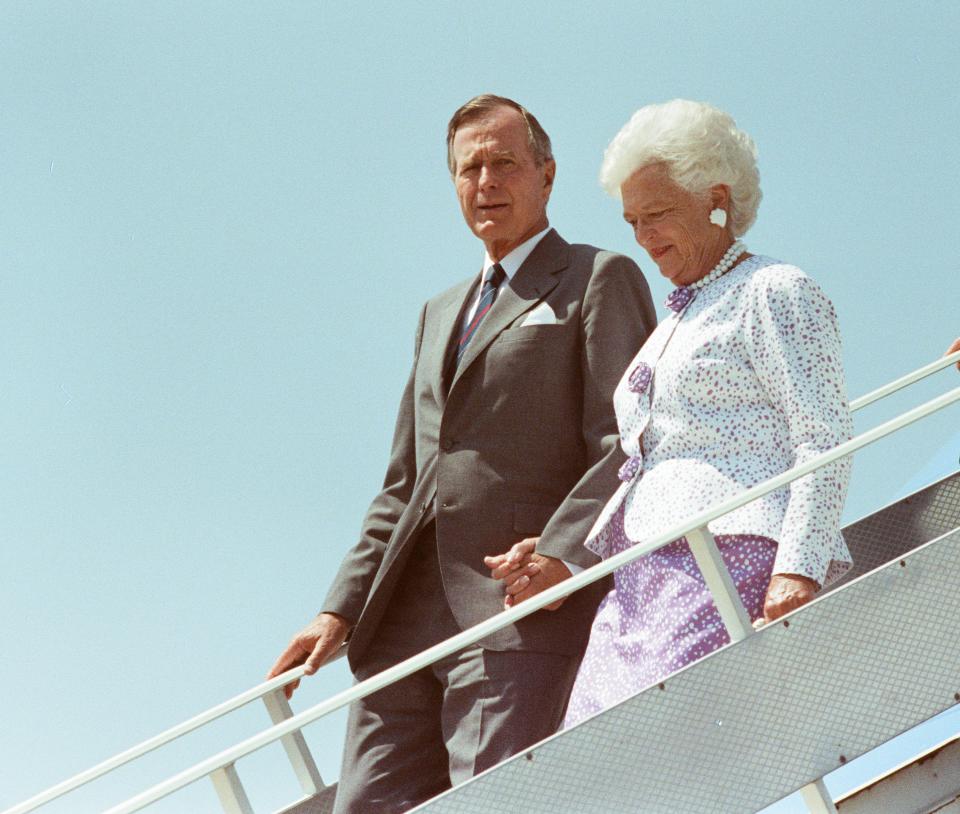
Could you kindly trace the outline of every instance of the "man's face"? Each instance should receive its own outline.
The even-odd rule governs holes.
[[[452,148],[455,165],[454,180],[462,212],[467,223],[475,235],[483,241],[491,258],[497,261],[548,225],[546,210],[555,172],[555,164],[552,159],[537,167],[528,139],[526,123],[519,112],[509,107],[498,107],[481,118],[464,124],[455,133]]]

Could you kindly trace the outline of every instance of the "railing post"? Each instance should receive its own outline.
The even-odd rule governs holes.
[[[301,731],[299,730],[280,738],[299,782],[305,794],[312,796],[325,788],[320,773]],[[272,722],[278,724],[294,716],[282,687],[263,696],[263,700]]]
[[[706,526],[701,526],[685,536],[732,642],[740,641],[754,632],[749,616],[722,558],[713,536]],[[801,796],[810,814],[837,814],[837,810],[821,779],[802,787]]]
[[[219,798],[225,814],[254,814],[253,810],[233,763],[230,763],[214,771],[209,775]]]
[[[808,810],[809,814],[837,814],[837,809],[824,784],[822,778],[805,786],[800,790],[802,798]]]
[[[741,600],[738,592],[723,561],[712,534],[705,525],[686,534],[686,539],[713,598],[715,604],[732,642],[740,641],[754,632],[749,616]]]

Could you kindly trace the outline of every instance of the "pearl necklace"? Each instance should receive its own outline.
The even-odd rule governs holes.
[[[689,289],[699,290],[725,274],[736,264],[736,260],[745,250],[745,246],[739,239],[730,246],[716,266],[706,275],[700,279],[688,285]]]

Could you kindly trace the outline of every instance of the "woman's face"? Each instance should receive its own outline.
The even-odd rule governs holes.
[[[664,276],[677,286],[689,285],[707,274],[719,261],[732,239],[729,227],[721,228],[711,223],[709,217],[711,210],[717,206],[728,209],[729,193],[727,187],[721,185],[712,188],[706,196],[698,197],[680,187],[670,178],[666,165],[657,163],[645,166],[631,175],[621,186],[624,218],[633,229],[636,242],[644,248]]]

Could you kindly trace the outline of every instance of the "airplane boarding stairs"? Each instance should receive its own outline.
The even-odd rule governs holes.
[[[415,809],[430,814],[488,814],[509,809],[530,814],[730,812],[755,812],[814,781],[960,701],[960,651],[956,626],[960,617],[960,471],[843,528],[856,566],[809,606],[683,669],[629,700],[533,747],[497,767]],[[959,770],[922,809],[922,789],[912,789],[911,808],[886,807],[882,800],[856,811],[925,813],[960,795]],[[287,809],[285,814],[328,814],[332,808],[331,792]],[[840,814],[849,810],[842,800],[837,802]]]
[[[756,812],[958,702],[960,694],[960,476],[958,472],[845,528],[844,533],[857,565],[854,572],[809,605],[683,669],[619,705],[541,743],[492,770],[416,809],[431,814],[478,814],[509,809],[534,814],[565,812],[698,812]],[[960,774],[956,772],[948,789],[932,805],[960,796]],[[877,807],[874,812],[928,811],[933,809]]]
[[[282,742],[305,795],[277,814],[328,814],[336,787],[324,785],[301,731],[305,725],[468,644],[681,535],[687,536],[733,642],[616,706],[550,738],[415,809],[430,814],[471,814],[515,810],[531,814],[703,813],[732,814],[757,811],[800,789],[809,812],[932,812],[960,806],[960,739],[954,739],[901,770],[902,778],[888,777],[835,802],[830,799],[821,779],[835,769],[960,702],[960,651],[956,626],[960,617],[960,470],[844,528],[855,568],[811,603],[757,631],[751,627],[706,527],[709,521],[938,410],[960,403],[959,387],[810,461],[751,489],[551,589],[295,716],[280,689],[303,674],[302,667],[247,691],[1,813],[26,814],[257,699],[263,700],[275,725],[110,809],[108,814],[131,814],[201,778],[210,777],[226,814],[254,814],[235,765],[239,759],[277,740]],[[851,403],[853,411],[959,360],[956,352]]]

